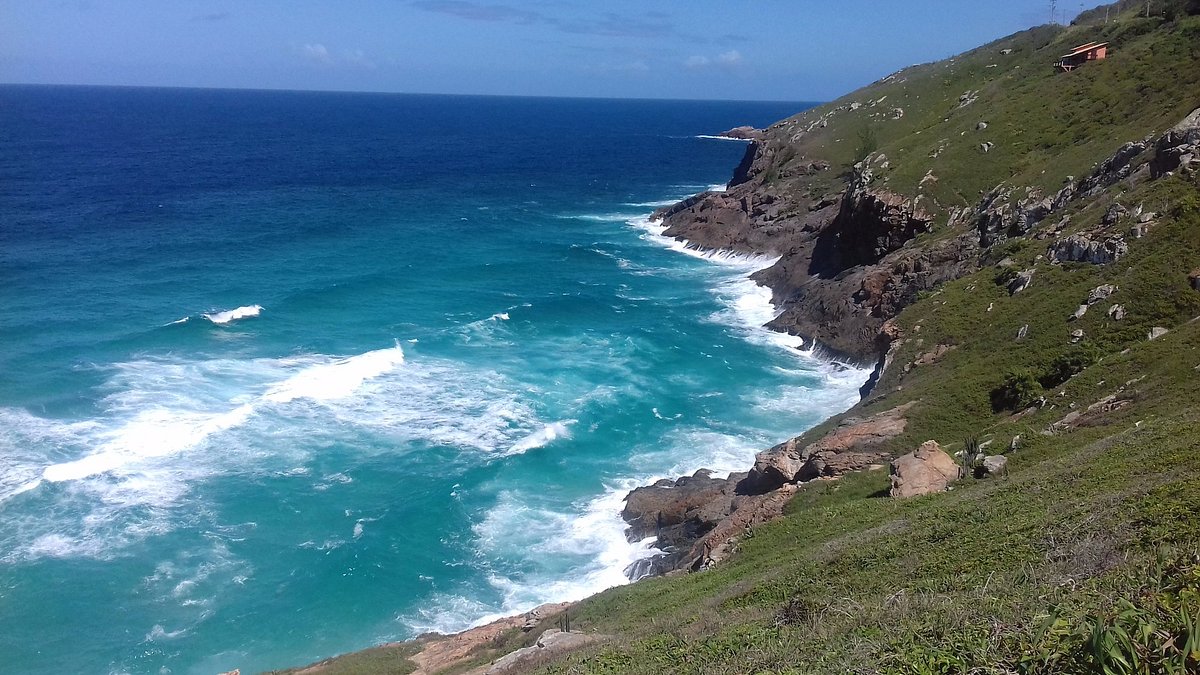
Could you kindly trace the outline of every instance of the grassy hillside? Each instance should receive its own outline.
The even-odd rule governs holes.
[[[1006,477],[960,480],[949,492],[902,501],[889,498],[887,471],[870,471],[804,485],[781,519],[745,532],[732,559],[704,572],[653,579],[601,593],[570,610],[574,627],[610,638],[536,670],[551,673],[1200,673],[1200,295],[1188,278],[1200,265],[1200,177],[1180,174],[1155,180],[1123,181],[1097,195],[1075,201],[1028,233],[981,252],[981,270],[926,294],[895,318],[905,337],[874,393],[846,416],[863,417],[914,401],[905,432],[885,447],[900,455],[933,438],[952,454],[973,440],[1010,458]],[[948,61],[910,68],[841,99],[775,125],[766,132],[777,153],[767,182],[776,192],[812,198],[844,189],[844,173],[868,152],[884,153],[890,166],[878,178],[892,191],[923,199],[942,227],[909,245],[946,235],[952,209],[972,206],[1000,183],[1054,194],[1069,176],[1084,176],[1124,143],[1159,135],[1200,105],[1200,6],[1191,0],[1154,1],[1147,19],[1128,2],[1083,14],[1073,26],[1033,28]],[[1112,264],[1051,263],[1048,247],[1074,232],[1124,235],[1130,253]],[[1064,75],[1051,70],[1052,61],[1078,43],[1111,41],[1112,57]],[[452,672],[463,672],[537,639],[539,631],[506,633]],[[815,158],[831,162],[832,171],[794,176],[787,167]],[[1117,288],[1076,320],[1071,318],[1093,289],[1106,284]],[[1005,285],[1015,270],[1035,270],[1031,286],[1013,295]],[[1115,202],[1129,210],[1122,220],[1100,225]],[[1016,380],[1029,386],[1014,403],[1004,386]],[[381,672],[348,660],[344,672]],[[833,419],[805,436],[814,440],[840,420]],[[940,346],[944,354],[913,365]],[[1170,331],[1151,341],[1154,327]]]

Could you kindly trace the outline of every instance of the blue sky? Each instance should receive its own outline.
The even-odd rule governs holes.
[[[841,0],[837,2],[790,0],[273,0],[0,0],[0,82],[177,86],[532,95],[773,100],[828,100],[907,65],[939,59],[1050,19],[1048,0]],[[1062,1],[1059,12],[1070,15],[1101,3]]]

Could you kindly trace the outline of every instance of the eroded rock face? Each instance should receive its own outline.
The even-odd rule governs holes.
[[[622,517],[628,525],[626,536],[631,541],[637,541],[657,536],[658,548],[669,551],[686,548],[713,528],[729,511],[734,495],[734,485],[747,474],[735,474],[728,479],[713,478],[710,472],[702,470],[692,476],[680,478],[674,481],[663,480],[653,485],[635,489],[627,497]]]
[[[959,466],[953,458],[942,450],[935,441],[927,441],[916,451],[893,460],[891,467],[892,483],[890,494],[892,498],[906,498],[943,491],[955,480],[959,477]]]
[[[795,438],[758,454],[754,467],[737,486],[738,494],[762,494],[792,482],[812,480],[821,477],[836,477],[852,471],[862,470],[887,458],[887,454],[872,448],[903,433],[907,424],[905,414],[914,405],[910,403],[873,416],[865,420],[850,418],[818,440],[806,446],[799,446],[800,438]]]
[[[1049,252],[1051,259],[1060,262],[1083,262],[1099,265],[1109,264],[1116,261],[1128,253],[1128,245],[1121,236],[1111,236],[1104,239],[1095,239],[1080,234],[1070,236],[1051,245]]]
[[[1155,156],[1151,163],[1151,172],[1155,177],[1175,171],[1191,172],[1200,166],[1200,108],[1198,108],[1159,139],[1155,148]]]
[[[856,174],[842,201],[836,218],[819,236],[810,271],[816,274],[833,276],[851,267],[874,264],[920,234],[931,230],[933,218],[914,199],[870,186],[873,179],[869,165],[865,162],[856,169]]]

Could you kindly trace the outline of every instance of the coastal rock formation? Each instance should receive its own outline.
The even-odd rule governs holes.
[[[959,467],[953,458],[942,450],[935,441],[927,441],[916,451],[895,459],[891,464],[892,484],[890,496],[894,498],[905,498],[944,491],[950,483],[959,477]]]
[[[626,536],[631,541],[639,541],[651,537],[656,537],[658,548],[670,552],[690,549],[691,545],[715,527],[718,522],[730,513],[736,483],[746,474],[736,474],[726,479],[713,478],[708,470],[701,470],[689,477],[682,477],[674,481],[664,479],[650,486],[637,488],[628,494],[622,516],[628,526]],[[648,568],[630,576],[644,576]]]
[[[717,135],[724,137],[741,140],[759,140],[762,136],[762,131],[752,126],[739,126],[723,132]]]
[[[1049,250],[1050,258],[1058,262],[1084,262],[1097,265],[1105,265],[1116,261],[1128,253],[1128,245],[1121,236],[1111,236],[1104,239],[1094,239],[1084,235],[1072,235],[1052,245]]]
[[[498,659],[485,671],[485,675],[503,675],[524,672],[548,659],[565,654],[602,639],[598,636],[576,632],[565,632],[551,629],[542,634],[534,645],[514,651]]]
[[[905,413],[914,405],[910,403],[873,416],[865,420],[850,418],[845,420],[835,429],[811,444],[799,446],[802,437],[793,439],[758,454],[753,469],[737,486],[738,494],[761,494],[777,489],[787,483],[812,480],[821,477],[833,477],[860,470],[884,460],[888,455],[875,449],[878,445],[903,433],[907,423]]]
[[[1151,171],[1153,175],[1160,176],[1170,172],[1180,171],[1189,173],[1200,166],[1200,108],[1198,108],[1159,139],[1156,145],[1154,158],[1151,163]]]

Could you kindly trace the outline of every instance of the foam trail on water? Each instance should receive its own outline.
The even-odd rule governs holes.
[[[725,266],[744,270],[747,274],[772,265],[778,261],[778,257],[755,255],[723,250],[706,249],[686,241],[667,236],[665,232],[668,228],[660,221],[652,221],[648,215],[627,220],[628,224],[646,233],[642,238],[650,242],[690,256]]]
[[[382,375],[405,363],[401,346],[397,344],[391,348],[376,350],[330,363],[310,367],[267,391],[261,399],[275,403],[287,403],[300,398],[315,400],[328,400],[344,398],[354,393],[365,381]]]
[[[577,420],[572,419],[547,424],[541,429],[521,439],[510,448],[506,455],[512,455],[521,454],[529,450],[543,447],[560,438],[567,439],[571,437],[570,425],[576,424]]]
[[[114,432],[113,438],[102,445],[98,451],[77,460],[51,465],[44,470],[42,479],[49,482],[76,480],[107,472],[138,461],[175,454],[198,444],[211,435],[244,423],[253,413],[253,406],[244,404],[228,412],[214,415],[190,414],[160,409],[147,411]]]
[[[194,447],[215,434],[243,425],[262,405],[288,403],[301,398],[320,401],[349,397],[368,380],[388,372],[404,362],[403,351],[398,344],[391,348],[377,350],[323,364],[308,366],[295,375],[271,387],[262,396],[223,412],[181,410],[160,406],[138,412],[130,421],[105,434],[107,438],[96,451],[76,460],[50,465],[43,470],[41,479],[50,483],[77,480],[111,471],[146,460],[174,455]],[[32,484],[23,487],[22,492],[37,486]]]
[[[259,316],[263,310],[262,306],[255,304],[254,305],[244,306],[229,310],[202,314],[202,316],[211,322],[218,325],[225,325],[237,320]],[[184,320],[173,322],[178,324]]]
[[[715,135],[700,134],[694,137],[700,139],[711,140],[730,141],[746,143],[752,142],[751,139],[745,139],[735,138],[727,136]]]

